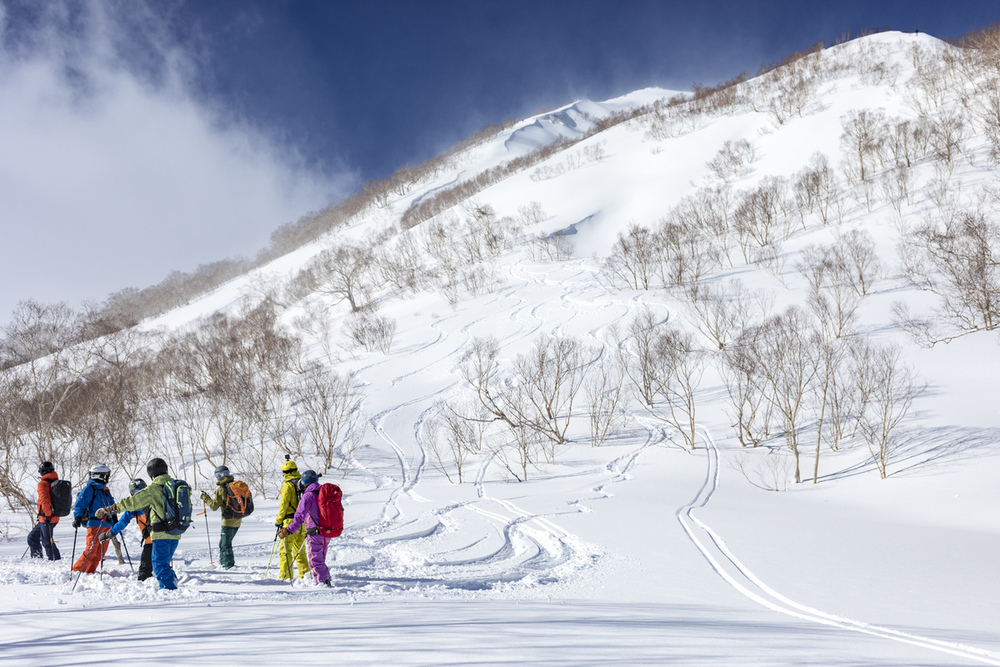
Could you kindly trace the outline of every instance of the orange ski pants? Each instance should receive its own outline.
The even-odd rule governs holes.
[[[72,570],[79,572],[92,573],[96,571],[110,544],[110,540],[103,543],[99,543],[98,536],[102,533],[107,532],[111,528],[108,526],[96,526],[87,528],[87,536],[86,545],[83,552],[74,564]]]

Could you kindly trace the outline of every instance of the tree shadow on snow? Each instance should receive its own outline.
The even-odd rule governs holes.
[[[319,603],[314,599],[300,603],[250,602],[232,606],[172,605],[50,611],[28,620],[16,641],[0,642],[0,660],[60,664],[113,663],[136,664],[247,664],[304,662],[310,664],[376,664],[577,665],[583,667],[617,665],[727,665],[760,664],[838,667],[896,665],[944,667],[964,663],[947,656],[852,632],[791,619],[760,609],[735,609],[714,605],[642,604],[580,601],[411,600],[403,602]]]
[[[973,461],[1000,455],[1000,428],[974,428],[957,426],[910,428],[899,434],[899,444],[891,451],[888,463],[888,477],[906,477],[941,474]],[[871,457],[867,457],[841,470],[821,476],[820,480],[832,480],[860,475],[877,474],[875,464]]]

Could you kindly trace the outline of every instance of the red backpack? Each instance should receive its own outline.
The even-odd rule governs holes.
[[[318,493],[318,506],[319,514],[317,524],[318,533],[324,537],[329,538],[341,536],[343,529],[344,510],[341,502],[342,492],[338,485],[330,483],[325,483],[320,486]]]

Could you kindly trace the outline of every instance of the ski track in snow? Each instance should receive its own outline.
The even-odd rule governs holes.
[[[489,319],[478,312],[465,323],[460,312],[431,324],[438,336],[422,350],[448,348],[416,368],[401,368],[390,382],[396,390],[411,388],[415,398],[382,410],[368,420],[375,435],[390,449],[399,475],[381,509],[379,520],[351,527],[340,540],[339,551],[348,552],[350,563],[338,563],[338,578],[350,584],[378,583],[381,591],[428,586],[460,590],[488,590],[504,584],[521,583],[530,588],[565,580],[574,571],[592,564],[599,550],[561,528],[547,515],[528,511],[509,500],[491,497],[486,492],[486,474],[494,463],[492,455],[482,462],[475,478],[476,498],[415,512],[404,506],[409,500],[421,504],[432,503],[418,492],[429,457],[419,434],[422,425],[460,380],[429,389],[419,379],[444,365],[453,374],[453,357]],[[500,334],[500,345],[511,345],[534,337],[550,319],[538,314],[546,308],[564,308],[572,319],[584,306],[581,295],[590,288],[576,284],[571,287],[550,279],[546,272],[533,273],[521,270],[521,276],[510,271],[508,284],[494,292],[491,312],[515,325],[514,330]],[[527,299],[518,292],[527,286],[541,286],[562,284],[562,296],[553,304],[540,293],[541,299]],[[400,359],[401,353],[360,368],[356,373],[361,377]],[[459,332],[464,339],[456,345],[449,331]],[[410,424],[409,433],[398,433],[399,424]],[[561,514],[587,511],[570,503],[572,509]],[[441,326],[445,320],[456,323],[452,328]],[[650,437],[639,451],[653,442]],[[624,472],[611,473],[623,479]]]
[[[706,478],[692,501],[677,510],[675,516],[693,544],[701,553],[715,572],[730,585],[747,598],[771,610],[796,618],[912,645],[991,665],[1000,665],[1000,654],[957,643],[938,640],[854,620],[819,610],[794,601],[771,588],[739,560],[729,547],[723,537],[695,516],[695,509],[706,507],[719,486],[718,449],[708,430],[701,429],[707,455]]]

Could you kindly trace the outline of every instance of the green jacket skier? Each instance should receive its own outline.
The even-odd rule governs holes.
[[[151,484],[134,495],[119,500],[108,508],[102,508],[96,512],[99,516],[104,513],[120,513],[124,511],[136,511],[148,508],[148,515],[151,527],[165,521],[164,485],[171,481],[166,462],[161,458],[152,458],[147,465],[147,473],[152,480]],[[161,531],[153,531],[151,535],[152,543],[152,568],[161,589],[176,589],[176,576],[171,564],[172,558],[180,539],[180,535],[174,535]]]
[[[217,486],[214,497],[203,491],[200,497],[206,505],[214,511],[223,509],[223,515],[219,546],[220,554],[220,563],[223,568],[228,570],[235,566],[235,561],[233,547],[233,540],[242,522],[242,518],[238,516],[229,518],[225,516],[229,501],[229,492],[228,485],[235,480],[227,466],[219,465],[214,472],[217,480]]]
[[[163,486],[173,478],[165,473],[154,477],[150,485],[139,491],[135,495],[120,499],[113,505],[107,508],[108,513],[120,513],[124,511],[140,511],[147,507],[151,508],[149,514],[151,527],[165,520],[165,511],[163,493]],[[181,535],[172,535],[166,532],[158,531],[151,531],[151,540],[180,540]]]

